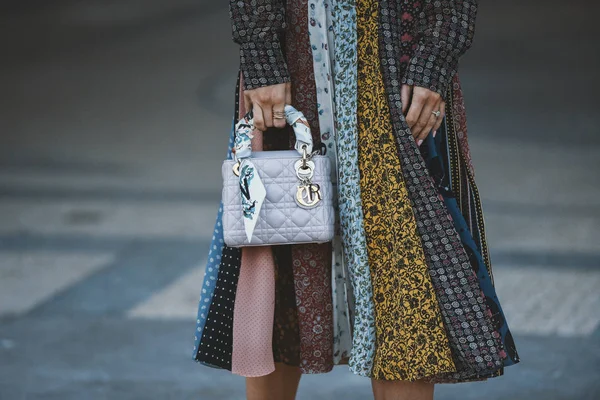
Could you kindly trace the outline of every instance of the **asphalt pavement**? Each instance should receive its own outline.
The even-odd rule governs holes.
[[[221,188],[220,164],[226,153],[238,59],[230,31],[226,3],[209,0],[101,0],[44,2],[32,0],[0,8],[0,41],[3,51],[0,67],[0,400],[244,399],[244,378],[197,364],[191,360],[197,303]],[[498,294],[523,362],[505,370],[505,376],[482,383],[436,386],[436,399],[593,400],[600,398],[600,205],[598,101],[600,54],[597,50],[599,4],[586,1],[510,1],[481,3],[474,46],[462,61],[460,71],[465,92],[472,154],[484,209]],[[330,374],[304,376],[298,399],[369,399],[370,382],[338,366]]]

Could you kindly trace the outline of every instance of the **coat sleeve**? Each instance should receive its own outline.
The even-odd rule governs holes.
[[[424,87],[436,92],[443,96],[447,93],[448,86],[457,70],[459,58],[470,48],[474,36],[477,7],[477,0],[426,0],[419,19],[425,23],[418,30],[419,36],[418,45],[410,61],[402,83]]]
[[[232,29],[233,40],[240,45],[240,62],[244,83],[244,89],[247,90],[291,81],[281,46],[281,36],[286,26],[284,0],[229,0],[229,6]]]

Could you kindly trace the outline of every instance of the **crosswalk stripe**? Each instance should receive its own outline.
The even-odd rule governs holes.
[[[572,269],[554,270],[532,267],[517,268],[511,267],[495,267],[494,274],[496,289],[510,328],[514,334],[553,335],[575,337],[591,335],[600,323],[600,291],[595,289],[600,286],[600,272]],[[167,319],[179,319],[190,320],[195,318],[199,296],[199,289],[202,283],[204,268],[201,264],[145,301],[128,311],[127,315],[132,318]]]
[[[600,322],[600,293],[597,289],[600,284],[600,271],[586,270],[580,270],[566,267],[560,270],[535,267],[511,268],[496,267],[494,273],[499,300],[503,307],[509,326],[514,333],[545,335],[555,335],[568,337],[587,336],[593,333]]]
[[[202,284],[204,272],[204,262],[198,267],[194,268],[182,276],[159,292],[134,307],[127,312],[127,317],[138,318],[178,319],[191,320],[195,319],[196,315],[200,291]]]
[[[75,254],[71,252],[64,254],[53,252],[4,252],[0,253],[0,317],[23,314],[54,295],[79,282],[91,274],[109,264],[113,258],[112,254],[95,253],[91,254]]]

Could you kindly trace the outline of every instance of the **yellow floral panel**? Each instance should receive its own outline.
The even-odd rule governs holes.
[[[392,127],[379,58],[378,39],[378,2],[374,0],[357,0],[358,33],[358,138],[360,186],[368,255],[375,307],[376,347],[372,375],[374,379],[412,381],[439,374],[456,371],[435,293],[431,282],[407,189],[403,179],[401,166],[393,135]]]

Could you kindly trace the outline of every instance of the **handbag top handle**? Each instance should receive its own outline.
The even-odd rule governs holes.
[[[313,142],[310,127],[306,118],[303,113],[297,110],[292,105],[285,105],[284,111],[286,121],[293,129],[296,140],[294,148],[301,156],[305,150],[307,154],[312,154]],[[251,109],[246,115],[237,122],[235,126],[234,152],[234,159],[238,162],[251,156],[252,149],[251,146],[251,140],[255,129],[253,121],[253,113]]]

